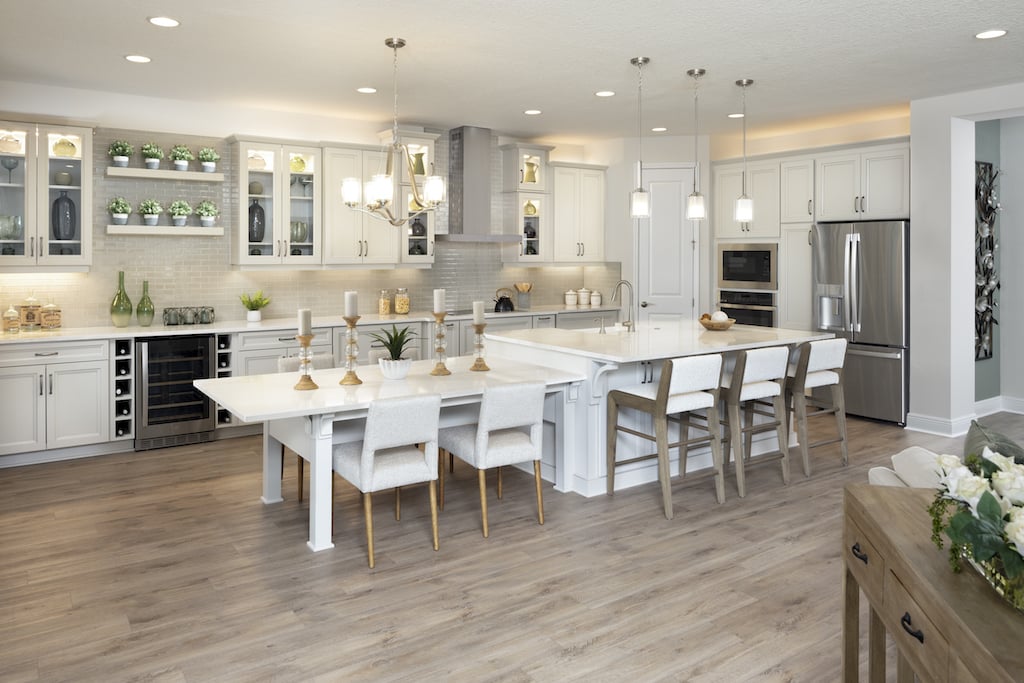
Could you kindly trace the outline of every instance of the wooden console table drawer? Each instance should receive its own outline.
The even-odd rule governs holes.
[[[882,556],[853,520],[847,517],[844,522],[844,554],[849,568],[863,591],[879,600],[883,598],[883,592],[885,572],[885,562]]]
[[[896,642],[901,654],[908,659],[913,669],[922,674],[922,679],[939,683],[947,681],[949,646],[940,631],[908,592],[894,573],[890,571],[885,574],[884,598],[882,617],[887,629]]]

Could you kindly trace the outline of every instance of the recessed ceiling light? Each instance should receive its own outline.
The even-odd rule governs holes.
[[[650,131],[657,133],[666,132],[668,128],[664,127],[653,127]]]
[[[181,23],[173,18],[162,16],[157,16],[148,18],[149,23],[159,27],[170,28],[178,27]]]
[[[605,90],[601,90],[603,91],[598,91],[594,94],[598,97],[611,97],[615,95],[615,91]]]
[[[125,59],[130,62],[142,64],[144,63],[148,63],[152,60],[150,58],[142,55],[126,55]]]
[[[530,116],[534,116],[539,115],[543,112],[542,111],[538,109],[529,109],[524,111],[524,114]]]
[[[983,31],[975,35],[976,38],[983,40],[997,38],[1001,37],[1006,35],[1007,31],[998,29],[989,30]]]
[[[744,118],[744,114],[742,113],[731,113],[727,115],[729,119],[730,118],[735,119]]]
[[[356,92],[363,94],[374,94],[377,92],[376,88],[370,87],[359,87]]]

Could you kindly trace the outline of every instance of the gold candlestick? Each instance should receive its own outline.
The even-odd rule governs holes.
[[[312,365],[312,352],[310,345],[314,335],[311,334],[307,335],[295,335],[300,344],[299,359],[300,357],[300,379],[293,389],[300,390],[311,390],[320,388],[310,377],[310,372]]]
[[[485,362],[484,357],[484,347],[483,332],[486,327],[486,323],[477,324],[473,322],[473,327],[475,332],[474,339],[475,360],[470,369],[472,371],[489,371],[490,369]]]
[[[342,317],[347,326],[346,335],[347,342],[346,345],[346,358],[345,365],[346,373],[339,383],[342,385],[357,385],[362,383],[362,381],[355,372],[356,362],[358,355],[358,333],[356,329],[356,324],[360,316]]]
[[[445,312],[438,313],[433,313],[435,320],[435,365],[430,374],[436,376],[450,375],[451,371],[445,366],[446,356],[446,330],[444,322],[446,316]]]

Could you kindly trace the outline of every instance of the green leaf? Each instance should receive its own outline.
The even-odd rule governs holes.
[[[992,493],[987,491],[981,495],[977,509],[979,516],[984,519],[994,521],[999,520],[1001,529],[1002,525],[1003,512],[998,502]]]
[[[1014,547],[1004,543],[1004,547],[1000,550],[999,555],[1002,560],[1007,577],[1012,580],[1024,573],[1024,560]]]

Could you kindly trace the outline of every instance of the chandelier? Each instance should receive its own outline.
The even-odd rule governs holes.
[[[410,205],[416,208],[415,215],[434,209],[443,202],[445,193],[444,182],[440,176],[432,175],[426,177],[421,191],[416,181],[416,168],[408,147],[399,141],[398,112],[398,49],[406,45],[406,41],[401,38],[386,38],[385,45],[393,50],[393,91],[394,95],[392,140],[386,149],[386,172],[373,175],[363,188],[360,179],[352,177],[343,179],[341,191],[343,202],[349,207],[385,221],[396,227],[404,225],[410,218],[397,218],[392,210],[395,200],[396,172],[399,176],[396,182],[401,183],[401,168],[405,169],[412,195]]]

